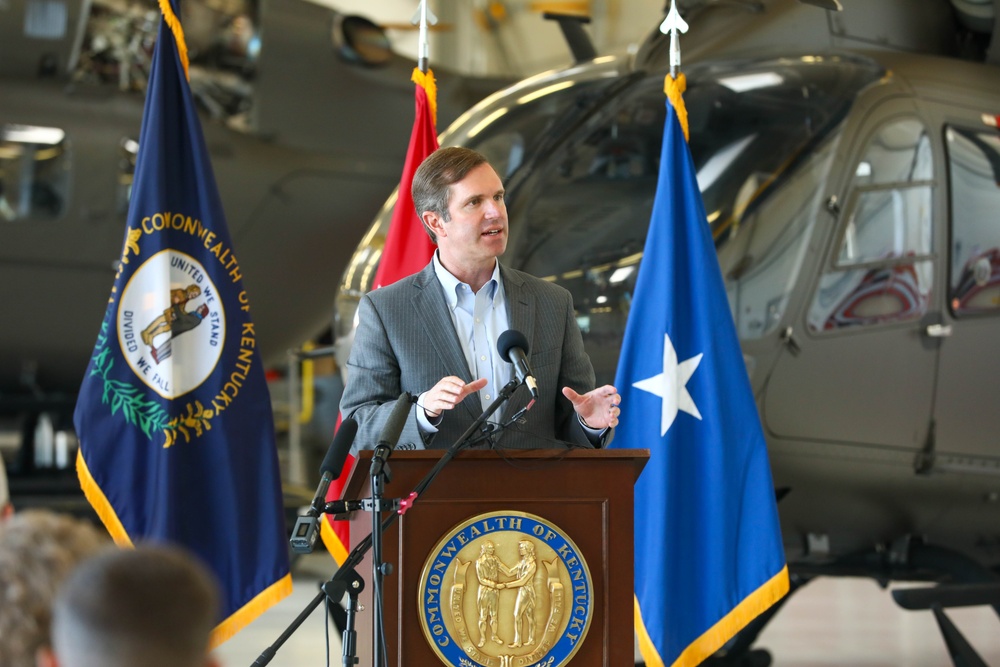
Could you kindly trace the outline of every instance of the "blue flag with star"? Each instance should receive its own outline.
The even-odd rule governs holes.
[[[650,224],[628,320],[615,383],[625,406],[612,447],[650,449],[650,458],[635,486],[635,623],[641,651],[648,667],[697,665],[715,652],[749,622],[788,592],[788,579],[778,521],[774,488],[763,434],[724,287],[693,164],[675,106],[668,100],[658,184]]]
[[[186,75],[186,52],[180,25],[168,0],[161,0],[164,17],[155,46],[139,142],[137,165],[119,266],[95,348],[79,393],[73,420],[81,443],[76,466],[84,493],[118,544],[128,546],[141,541],[168,542],[186,548],[213,570],[221,592],[221,616],[211,642],[216,646],[291,591],[286,533],[271,405],[240,267],[228,230]]]

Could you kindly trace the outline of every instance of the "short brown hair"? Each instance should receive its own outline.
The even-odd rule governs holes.
[[[486,157],[477,151],[463,147],[444,147],[435,151],[422,162],[413,177],[411,192],[418,218],[423,222],[423,212],[428,211],[436,213],[445,221],[451,220],[448,209],[451,185],[460,181],[475,168],[484,163],[488,164]],[[437,243],[436,235],[424,223],[424,227],[433,242]]]
[[[116,549],[99,555],[82,564],[65,583],[54,605],[52,631],[53,647],[60,664],[66,667],[116,667],[142,664],[148,667],[198,667],[205,664],[209,651],[210,634],[218,620],[218,594],[216,585],[206,568],[192,556],[176,547],[158,546],[141,546],[134,549]]]

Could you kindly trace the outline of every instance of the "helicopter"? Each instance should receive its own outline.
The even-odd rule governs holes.
[[[0,281],[6,285],[0,308],[9,315],[0,331],[0,444],[17,504],[77,508],[84,503],[71,465],[76,439],[70,419],[114,280],[130,197],[152,49],[161,17],[154,3],[108,0],[52,4],[11,0],[0,3]],[[368,19],[302,0],[241,1],[226,4],[193,0],[182,3],[181,17],[191,62],[190,82],[230,232],[244,271],[260,348],[266,368],[287,364],[287,352],[330,327],[332,301],[340,271],[385,197],[398,182],[413,120],[412,61],[393,52],[385,30]],[[445,85],[438,97],[438,122],[443,125],[511,79],[464,75],[441,67],[436,74]]]
[[[1000,203],[1000,3],[964,3],[762,1],[678,3],[690,31],[681,38],[692,157],[748,373],[767,441],[793,590],[822,575],[939,583],[930,603],[893,592],[900,606],[936,610],[957,664],[983,664],[942,612],[945,592],[1000,610],[1000,414],[992,403],[1000,392],[1000,364],[993,348],[1000,337],[1000,228],[994,223]],[[580,47],[573,65],[530,77],[486,98],[455,121],[440,137],[441,146],[464,145],[484,153],[504,182],[510,229],[504,263],[569,289],[598,384],[613,382],[656,189],[664,116],[663,78],[669,69],[669,38],[654,29],[634,53],[598,56]],[[390,198],[348,263],[337,300],[335,332],[339,356],[346,358],[355,331],[358,300],[369,290],[395,202]],[[717,664],[769,664],[769,656],[751,646],[780,603],[749,625],[716,660]]]
[[[261,5],[253,24],[262,26],[238,47],[230,45],[232,30],[251,10],[213,19],[215,39],[199,38],[197,12],[210,12],[204,5],[189,3],[192,64],[191,88],[204,112],[203,129],[231,231],[248,273],[257,273],[259,284],[251,286],[262,348],[273,356],[315,335],[329,320],[330,296],[305,287],[334,282],[367,224],[398,179],[412,121],[411,62],[391,51],[385,33],[371,21],[300,0],[275,0]],[[0,334],[0,392],[26,389],[48,393],[78,386],[97,330],[121,243],[144,100],[143,89],[160,14],[144,5],[127,9],[101,3],[69,3],[57,26],[47,26],[30,1],[5,3],[0,38],[0,122],[0,179],[0,279],[23,289],[9,290],[2,304],[7,312],[33,315]],[[443,72],[449,83],[438,100],[442,125],[506,81]]]

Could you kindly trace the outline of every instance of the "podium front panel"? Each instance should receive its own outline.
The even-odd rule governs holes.
[[[420,575],[438,543],[458,526],[475,517],[495,512],[534,515],[555,526],[577,546],[589,569],[592,592],[589,630],[571,657],[573,666],[616,666],[633,663],[633,484],[648,456],[647,450],[543,450],[522,452],[465,451],[449,462],[414,505],[383,534],[383,558],[394,569],[382,582],[389,666],[446,664],[430,646],[419,615]],[[407,497],[440,458],[442,452],[396,452],[390,460],[392,479],[385,489],[385,498]],[[361,599],[365,609],[357,615],[359,665],[372,664],[372,561],[370,552],[357,570],[367,584]],[[357,463],[343,498],[362,498],[370,496],[368,475],[370,454],[365,452]],[[371,532],[371,514],[359,512],[351,520],[352,544]],[[479,633],[476,617],[471,621],[476,637]],[[545,619],[538,619],[535,626],[542,627]],[[486,667],[499,667],[499,660]],[[442,614],[448,605],[442,600]]]

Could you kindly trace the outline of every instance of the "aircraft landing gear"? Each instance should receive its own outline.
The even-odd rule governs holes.
[[[701,664],[712,667],[769,667],[772,663],[772,657],[770,652],[765,649],[751,649],[740,655],[712,656]]]
[[[893,599],[901,607],[908,610],[932,610],[953,663],[957,667],[987,667],[986,663],[945,612],[947,608],[989,605],[1000,615],[1000,577],[965,555],[946,548],[916,542],[910,544],[909,559],[913,566],[935,569],[945,572],[953,583],[944,583],[920,588],[898,589],[892,592]]]

